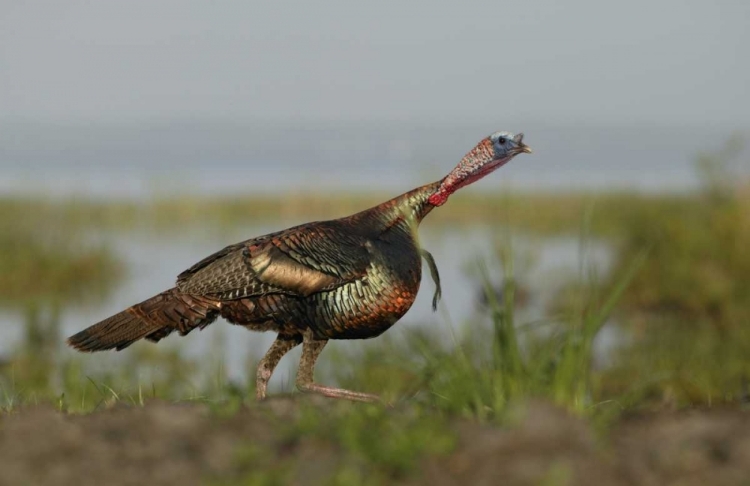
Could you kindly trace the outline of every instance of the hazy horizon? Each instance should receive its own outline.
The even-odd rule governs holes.
[[[449,126],[380,123],[373,121],[343,124],[288,124],[154,123],[86,124],[73,126],[29,124],[6,124],[0,127],[0,194],[11,193],[139,198],[144,196],[190,194],[217,195],[299,191],[349,191],[376,190],[395,194],[440,178],[481,138],[502,125],[469,124]],[[717,126],[697,128],[640,126],[627,127],[519,125],[526,133],[525,141],[534,148],[534,155],[520,157],[472,190],[494,191],[505,187],[532,190],[624,189],[654,191],[682,191],[696,188],[700,182],[693,162],[699,153],[721,149],[731,133]]]

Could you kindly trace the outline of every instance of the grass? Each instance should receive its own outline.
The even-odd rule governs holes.
[[[261,196],[155,198],[139,202],[117,201],[64,200],[16,197],[0,198],[0,219],[8,228],[57,226],[62,234],[75,234],[93,230],[97,232],[146,230],[150,233],[173,233],[176,228],[196,227],[223,230],[262,223],[307,221],[337,218],[360,211],[397,195],[397,193],[330,194],[302,193]],[[566,193],[550,194],[505,192],[501,194],[473,191],[457,197],[430,216],[427,224],[437,227],[459,227],[488,224],[513,228],[518,231],[543,235],[575,232],[586,209],[595,200],[598,211],[609,216],[593,221],[593,233],[616,237],[624,231],[623,223],[645,212],[656,212],[665,216],[676,215],[701,205],[693,195],[647,195],[624,192],[606,193]],[[503,210],[512,205],[512,211]]]
[[[408,479],[414,475],[423,458],[447,456],[456,446],[455,430],[446,419],[432,414],[425,414],[409,408],[388,409],[375,405],[336,402],[323,404],[303,400],[298,403],[292,416],[266,409],[268,419],[273,425],[273,437],[270,444],[257,438],[248,440],[234,451],[233,470],[209,481],[215,485],[312,483],[317,484],[388,484]],[[316,454],[315,464],[300,458],[310,455],[311,448]]]

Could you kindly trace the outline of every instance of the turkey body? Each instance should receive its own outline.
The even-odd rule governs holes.
[[[217,254],[216,260],[183,273],[178,280],[178,289],[183,292],[214,296],[220,301],[220,315],[230,322],[257,331],[273,331],[292,336],[309,327],[316,339],[358,339],[374,337],[384,332],[408,311],[416,297],[421,282],[421,257],[413,234],[407,223],[396,224],[385,229],[360,228],[346,220],[334,220],[303,225],[279,233],[249,240],[227,248]]]

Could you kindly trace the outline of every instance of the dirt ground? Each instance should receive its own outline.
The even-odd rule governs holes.
[[[26,408],[0,417],[0,485],[155,485],[234,484],[230,478],[238,478],[237,451],[250,443],[255,450],[263,450],[269,467],[293,468],[294,474],[285,478],[294,484],[327,484],[339,458],[336,445],[312,439],[291,440],[280,438],[276,424],[295,415],[301,398],[277,398],[220,418],[204,404],[174,404],[153,402],[141,407],[117,406],[111,409],[80,416],[60,413],[49,407]],[[539,485],[750,485],[750,414],[737,410],[714,410],[652,413],[622,419],[605,441],[596,439],[589,424],[545,403],[529,403],[511,425],[500,427],[460,421],[451,424],[459,439],[455,450],[447,456],[422,458],[415,473],[398,481],[405,484],[446,485]],[[326,407],[326,402],[312,402],[317,407]]]

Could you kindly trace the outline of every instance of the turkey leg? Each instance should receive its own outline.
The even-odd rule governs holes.
[[[265,399],[266,395],[267,384],[271,377],[275,368],[283,356],[303,341],[300,335],[287,336],[279,334],[274,342],[260,362],[257,369],[256,380],[256,397],[259,401]]]
[[[326,386],[315,383],[313,378],[315,362],[329,340],[324,339],[320,340],[313,337],[312,330],[308,329],[303,333],[303,349],[296,380],[296,386],[301,392],[318,393],[331,398],[341,398],[355,401],[370,402],[377,402],[381,399],[376,395],[352,391],[344,389]]]

